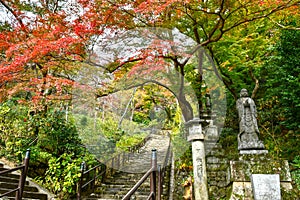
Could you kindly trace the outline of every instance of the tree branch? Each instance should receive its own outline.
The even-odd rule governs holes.
[[[264,18],[268,18],[268,17],[276,12],[299,4],[300,1],[298,1],[294,3],[289,5],[290,1],[289,2],[283,5],[281,5],[273,9],[268,13],[254,17],[250,18],[237,22],[228,28],[222,31],[225,32],[223,33],[227,32],[232,29],[240,25],[253,21]],[[268,9],[263,9],[258,12],[263,12],[267,10]],[[254,13],[252,13],[248,15],[248,17],[252,14],[256,14]],[[228,17],[229,16],[225,17],[228,18]],[[232,14],[231,12],[230,14]]]
[[[135,88],[141,87],[147,84],[154,83],[152,84],[156,84],[163,87],[169,91],[177,98],[178,95],[170,88],[162,83],[158,81],[154,80],[144,80],[144,82],[131,85],[124,88],[119,89],[115,89],[112,91],[102,94],[96,94],[96,98],[99,98],[110,95],[111,94],[118,92],[122,90],[129,90]]]
[[[252,92],[251,98],[254,99],[258,91],[259,87],[259,81],[255,76],[253,72],[252,66],[251,68],[250,66],[249,72],[251,79],[255,82],[255,86]]]
[[[19,23],[21,27],[25,29],[26,28],[25,25],[24,25],[22,20],[11,7],[10,8],[8,4],[3,1],[5,0],[0,0],[0,3],[12,14]]]
[[[274,20],[269,17],[267,18],[279,27],[283,29],[290,30],[300,30],[300,26],[299,28],[297,27],[285,26],[279,23],[274,21]]]
[[[120,129],[124,118],[128,110],[129,106],[131,103],[133,99],[136,92],[137,88],[134,88],[134,91],[133,91],[130,99],[127,104],[123,114],[121,117],[121,118],[118,124],[118,129]]]

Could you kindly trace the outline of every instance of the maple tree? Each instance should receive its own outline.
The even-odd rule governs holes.
[[[83,61],[96,66],[116,75],[116,81],[127,73],[141,75],[141,69],[145,73],[162,70],[164,66],[174,67],[178,74],[177,84],[183,86],[186,82],[185,77],[191,74],[194,89],[202,91],[196,95],[199,106],[202,110],[202,97],[205,93],[201,71],[203,63],[194,64],[196,71],[191,69],[188,65],[193,54],[204,48],[212,59],[211,67],[216,72],[216,77],[220,78],[232,94],[236,97],[236,92],[232,86],[231,74],[225,72],[233,66],[225,65],[226,59],[220,63],[217,57],[217,44],[230,34],[238,32],[238,28],[248,24],[261,23],[260,19],[272,20],[273,14],[288,10],[291,14],[296,13],[300,1],[292,0],[270,1],[266,0],[256,1],[251,0],[235,1],[214,0],[210,1],[195,1],[191,0],[181,1],[137,1],[131,2],[121,0],[117,1],[95,1],[82,0],[74,1],[74,5],[70,5],[70,10],[66,9],[68,1],[22,1],[10,1],[0,0],[1,5],[14,17],[8,28],[1,31],[1,64],[0,69],[2,98],[22,90],[29,91],[33,94],[32,99],[53,99],[68,94],[68,86],[74,84],[73,76]],[[167,38],[172,45],[168,47],[163,43],[161,38],[157,39],[146,48],[137,50],[138,53],[131,52],[133,56],[115,57],[113,64],[108,66],[94,62],[86,56],[94,50],[93,46],[106,38],[111,40],[116,38],[125,31],[141,27],[145,28],[160,27],[172,30],[177,29],[182,34],[193,39],[196,45],[188,54],[178,54],[174,49],[175,44],[171,37]],[[172,91],[179,103],[186,121],[194,117],[192,107],[186,98],[184,90],[177,90],[176,92]],[[172,90],[166,85],[152,80],[155,84],[160,84],[166,88]],[[257,90],[259,83],[253,75],[256,85],[255,90]],[[29,12],[34,14],[34,17],[28,17]],[[114,88],[108,92],[115,92]],[[220,70],[223,66],[226,69]],[[103,96],[102,92],[98,96]]]
[[[1,0],[0,3],[11,16],[5,23],[10,23],[8,27],[0,32],[0,39],[1,61],[0,66],[0,77],[1,99],[4,100],[8,97],[18,94],[23,99],[38,102],[42,101],[45,105],[48,101],[70,99],[69,89],[74,83],[73,78],[77,69],[79,68],[79,63],[84,59],[85,53],[84,38],[80,37],[83,33],[88,34],[88,30],[81,28],[77,28],[81,25],[72,23],[67,18],[67,13],[62,8],[61,1],[41,1],[33,3],[22,1],[7,1]]]
[[[188,63],[191,61],[191,56],[203,47],[213,59],[212,69],[215,73],[216,77],[221,78],[226,87],[235,98],[237,98],[237,92],[232,80],[236,77],[235,73],[230,73],[231,69],[238,68],[234,65],[227,65],[228,59],[223,60],[216,57],[222,53],[217,48],[226,43],[226,37],[233,39],[230,34],[235,35],[234,40],[240,40],[244,37],[249,37],[240,42],[247,46],[247,40],[260,35],[259,30],[252,29],[248,30],[247,27],[263,26],[263,20],[268,21],[277,20],[275,13],[279,13],[288,10],[284,15],[295,15],[299,6],[299,1],[258,1],[247,0],[243,1],[166,1],[162,2],[158,1],[137,1],[133,2],[121,1],[117,1],[111,2],[111,10],[114,14],[109,17],[111,23],[122,26],[121,30],[142,27],[146,28],[153,27],[161,27],[173,30],[175,27],[181,33],[192,39],[195,43],[195,48],[185,55],[179,54],[163,43],[160,37],[160,42],[156,42],[156,46],[151,43],[152,46],[126,60],[118,59],[116,63],[106,69],[119,75],[131,70],[131,74],[137,74],[140,76],[142,71],[146,73],[148,72],[160,70],[159,66],[166,65],[164,66],[172,65],[179,74],[177,84],[183,86],[185,81],[184,79],[189,76],[194,78],[189,82],[193,82],[193,86],[196,91],[203,91],[203,77],[201,73],[203,63],[194,64],[194,69],[198,69],[198,72],[191,70]],[[186,122],[193,117],[192,107],[186,98],[186,94],[181,89],[174,93],[183,112]],[[253,82],[250,84],[254,86],[253,96],[255,95],[259,87],[259,81],[254,72],[253,64],[242,70],[248,71]],[[197,94],[200,111],[203,107],[201,101],[204,93],[201,92]],[[267,41],[260,43],[263,39],[263,34],[260,39],[252,40],[260,44],[267,44]],[[246,59],[256,59],[261,55],[257,53]],[[168,38],[170,44],[175,43],[172,36]],[[244,29],[248,33],[237,34]],[[164,86],[168,89],[171,89],[166,85],[152,81]],[[115,21],[120,15],[122,20]],[[88,5],[88,1],[83,1]],[[119,38],[119,34],[114,38]],[[226,51],[231,51],[231,49],[226,49]],[[103,96],[102,92],[99,96]]]

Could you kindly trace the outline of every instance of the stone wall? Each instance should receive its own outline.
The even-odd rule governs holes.
[[[220,144],[214,144],[216,145],[212,148],[211,148],[209,152],[207,152],[206,160],[207,164],[207,173],[208,185],[209,195],[210,199],[217,199],[226,198],[228,195],[230,188],[230,168],[229,161],[225,158],[225,153]]]

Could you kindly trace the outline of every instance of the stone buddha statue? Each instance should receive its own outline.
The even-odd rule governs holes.
[[[236,103],[236,107],[238,111],[239,123],[238,145],[238,150],[249,150],[264,149],[264,145],[263,145],[262,141],[260,141],[258,137],[259,133],[257,122],[257,114],[255,102],[249,97],[248,92],[245,88],[240,91],[240,97],[237,101]]]

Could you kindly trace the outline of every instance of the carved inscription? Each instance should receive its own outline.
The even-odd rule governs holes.
[[[197,177],[199,177],[200,182],[202,182],[203,176],[203,162],[201,157],[200,156],[202,152],[201,153],[201,149],[197,148],[196,151],[196,155],[198,155],[196,159],[196,169]]]

